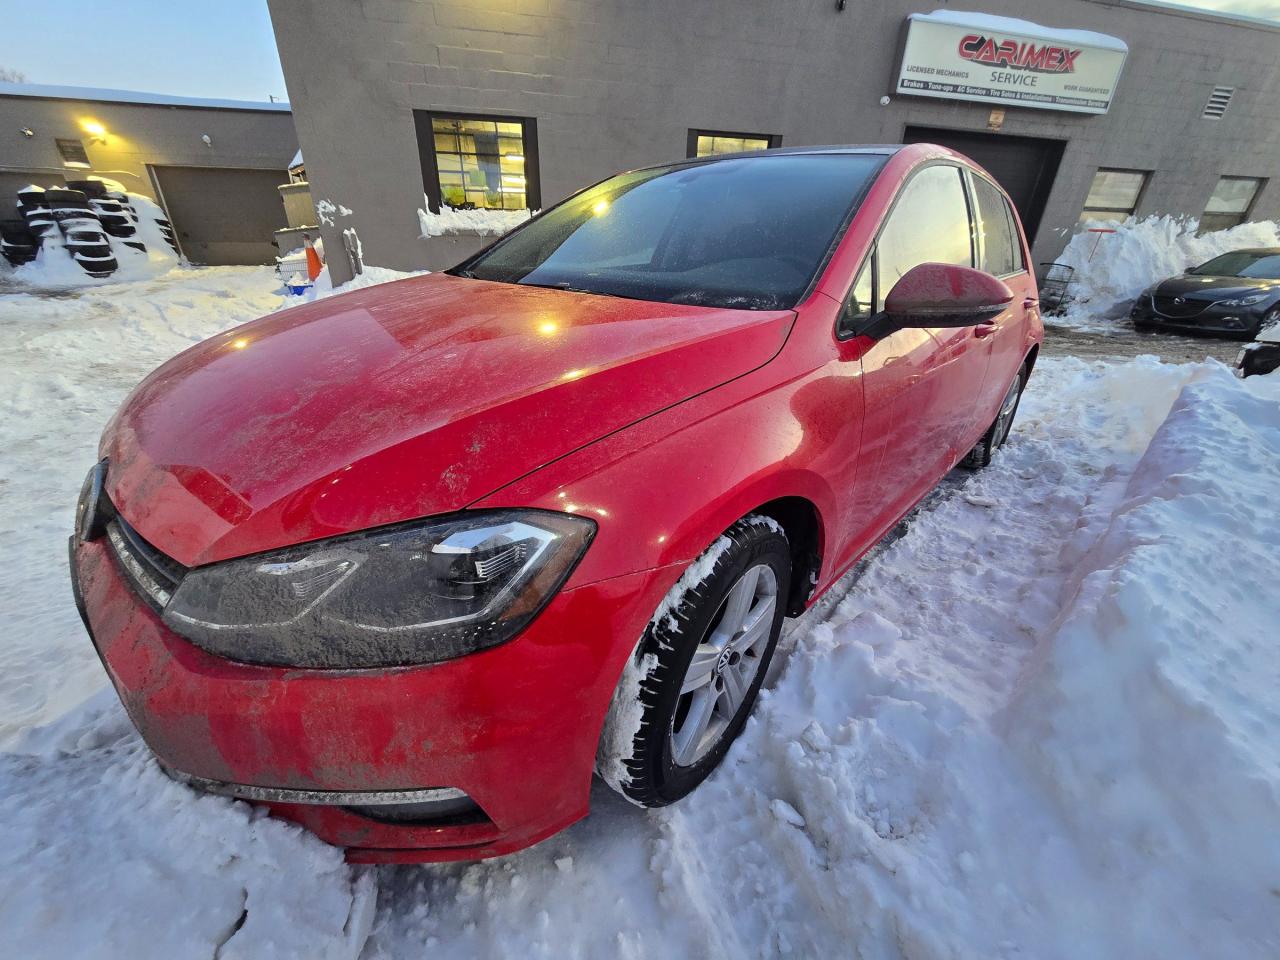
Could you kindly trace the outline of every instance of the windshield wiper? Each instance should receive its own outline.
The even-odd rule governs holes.
[[[621,299],[632,299],[622,295],[603,291],[574,286],[567,282],[555,283],[536,283],[523,281],[517,281],[518,285],[588,294]]]

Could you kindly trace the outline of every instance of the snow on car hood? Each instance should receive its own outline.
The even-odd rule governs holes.
[[[107,428],[100,452],[111,460],[107,491],[123,516],[152,544],[188,566],[365,528],[456,510],[560,456],[666,407],[748,372],[776,356],[795,318],[791,311],[745,311],[635,301],[432,274],[345,295],[268,316],[206,341],[165,363],[136,389]]]

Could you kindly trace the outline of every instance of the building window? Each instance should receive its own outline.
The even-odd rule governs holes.
[[[687,145],[687,157],[695,158],[722,154],[778,148],[781,144],[781,135],[737,133],[703,130],[689,130]]]
[[[1242,223],[1246,220],[1255,198],[1260,191],[1263,181],[1257,178],[1224,176],[1219,179],[1207,204],[1200,222],[1200,233],[1225,229]]]
[[[536,125],[534,120],[524,118],[449,114],[414,111],[425,192],[432,212],[439,212],[441,208],[514,210],[540,208],[541,202],[537,171]]]
[[[78,168],[90,168],[88,156],[82,142],[77,139],[69,139],[55,138],[56,145],[62,159],[64,166]]]
[[[1099,169],[1095,174],[1079,222],[1096,221],[1121,221],[1134,214],[1150,173],[1142,171],[1111,169]]]

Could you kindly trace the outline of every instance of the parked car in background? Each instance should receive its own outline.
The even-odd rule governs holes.
[[[751,711],[785,618],[801,614],[959,463],[982,468],[1006,439],[1044,335],[1026,241],[1009,198],[981,168],[943,147],[801,148],[691,160],[620,174],[549,209],[456,268],[302,305],[255,321],[189,349],[148,376],[109,423],[78,504],[71,568],[78,606],[111,680],[144,739],[171,775],[198,788],[268,805],[364,862],[473,859],[511,852],[548,836],[587,814],[593,768],[638,805],[666,805],[691,792],[720,762]]]
[[[1268,374],[1280,368],[1280,320],[1275,320],[1263,326],[1253,342],[1242,348],[1236,359],[1236,374],[1241,377]]]
[[[1237,339],[1253,339],[1264,324],[1280,318],[1280,248],[1241,249],[1220,255],[1181,275],[1152,285],[1137,298],[1131,308],[1130,316],[1137,330],[1167,330],[1185,333],[1201,333]]]

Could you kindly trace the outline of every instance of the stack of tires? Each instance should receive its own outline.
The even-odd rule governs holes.
[[[54,241],[60,234],[57,223],[52,216],[48,203],[45,189],[33,184],[21,189],[17,195],[17,209],[32,236],[37,240],[37,248],[46,241]]]
[[[110,236],[121,240],[125,245],[142,252],[146,250],[145,244],[136,238],[138,217],[124,193],[108,190],[104,182],[93,180],[68,181],[68,189],[81,191],[87,198],[90,209],[96,216],[104,232]]]
[[[84,192],[79,190],[54,188],[44,191],[49,209],[61,232],[64,245],[72,257],[91,277],[107,277],[118,269],[118,264],[102,224]]]
[[[147,248],[139,233],[140,215],[152,217],[150,203],[137,208],[126,192],[111,189],[101,179],[70,180],[65,187],[28,186],[17,192],[17,210],[21,219],[0,219],[0,256],[14,267],[34,262],[41,251],[62,251],[76,261],[88,275],[99,278],[113,274],[119,267],[119,256],[124,246],[145,254]],[[162,238],[181,257],[171,223],[161,216],[152,216]]]
[[[161,234],[164,238],[166,242],[172,249],[175,254],[181,256],[172,226],[169,220],[162,217],[156,217],[154,221],[157,225]]]
[[[0,253],[6,261],[16,267],[34,260],[39,248],[39,241],[30,231],[25,221],[20,219],[0,220]]]

